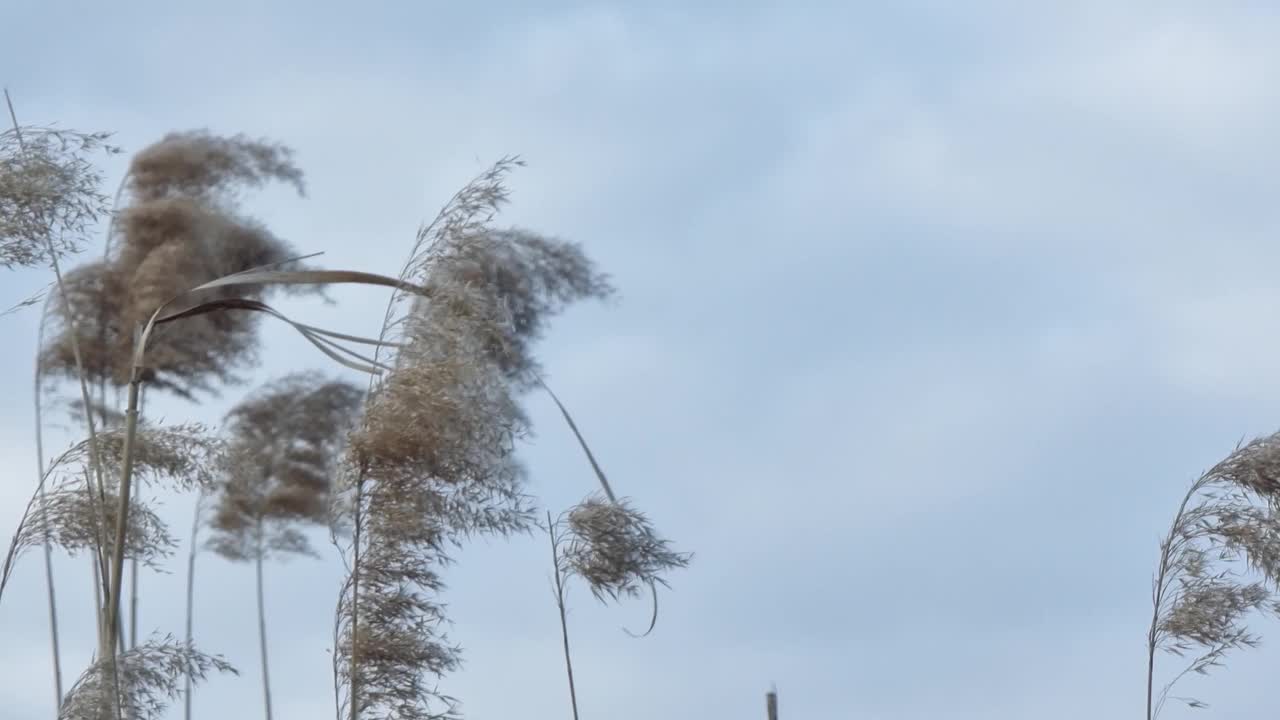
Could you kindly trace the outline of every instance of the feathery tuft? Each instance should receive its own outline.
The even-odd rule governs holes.
[[[1160,548],[1160,562],[1153,583],[1154,614],[1148,635],[1148,719],[1153,720],[1159,715],[1173,686],[1188,673],[1206,674],[1213,667],[1220,666],[1230,650],[1257,646],[1259,639],[1245,624],[1251,612],[1280,616],[1280,603],[1275,602],[1274,590],[1280,583],[1280,476],[1280,432],[1251,442],[1239,448],[1199,478],[1188,491]],[[1154,688],[1154,657],[1159,649],[1180,657],[1193,653],[1190,663],[1157,693]],[[1247,569],[1259,574],[1265,582],[1248,582]],[[1197,706],[1204,705],[1193,699],[1182,699]]]
[[[109,133],[88,133],[50,128],[24,126],[0,132],[0,265],[6,268],[35,266],[48,263],[50,248],[59,256],[80,251],[87,240],[87,233],[108,210],[108,198],[100,192],[102,173],[88,159],[95,153],[115,154],[120,150],[108,143]]]
[[[220,656],[205,654],[169,636],[152,638],[121,654],[113,658],[100,659],[83,674],[69,692],[58,714],[58,720],[111,720],[116,708],[115,682],[118,678],[121,691],[120,706],[122,716],[131,720],[161,720],[169,704],[180,697],[184,680],[189,677],[200,683],[212,672],[238,674],[234,667]]]
[[[292,149],[264,140],[254,140],[242,135],[221,137],[202,130],[169,133],[160,141],[137,153],[130,166],[130,190],[138,199],[147,200],[178,196],[212,199],[224,197],[239,187],[259,187],[273,180],[293,185],[300,194],[304,193],[303,173],[294,163]]]
[[[563,553],[566,568],[586,581],[597,599],[637,596],[642,587],[655,583],[668,585],[662,574],[672,569],[687,567],[692,555],[670,551],[668,542],[657,535],[650,521],[624,499],[615,503],[594,494],[569,511],[567,517],[568,538]]]
[[[350,383],[328,380],[315,373],[296,373],[280,379],[257,390],[227,414],[227,455],[210,522],[214,532],[209,546],[228,559],[247,560],[270,553],[313,554],[305,537],[292,524],[299,523],[325,524],[329,518],[330,497],[346,432],[355,422],[364,393]]]

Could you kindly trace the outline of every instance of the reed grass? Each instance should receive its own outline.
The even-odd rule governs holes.
[[[1222,665],[1229,651],[1257,646],[1259,638],[1246,623],[1252,614],[1280,616],[1280,601],[1274,593],[1280,578],[1280,432],[1241,446],[1193,482],[1181,501],[1167,534],[1161,542],[1158,565],[1152,584],[1152,616],[1147,635],[1146,717],[1155,720],[1171,698],[1198,709],[1208,706],[1197,698],[1171,696],[1174,686],[1188,674],[1205,674]],[[1161,650],[1186,662],[1158,691],[1156,683],[1156,659]]]
[[[597,600],[604,602],[638,595],[640,586],[667,586],[666,574],[672,570],[687,567],[693,555],[671,551],[669,542],[659,537],[651,522],[626,500],[592,495],[555,519],[548,511],[543,528],[551,542],[553,576],[572,714],[575,720],[579,717],[576,684],[573,671],[567,620],[567,592],[570,580],[575,577],[585,581]]]
[[[506,157],[465,187],[418,233],[400,275],[310,268],[291,246],[240,209],[245,191],[280,181],[305,194],[303,175],[287,146],[243,136],[222,137],[203,131],[173,133],[134,155],[116,193],[101,257],[63,274],[58,259],[81,249],[109,199],[96,190],[101,178],[83,154],[107,149],[106,137],[42,129],[32,151],[7,152],[0,168],[0,207],[24,209],[23,219],[0,225],[0,265],[25,266],[49,262],[59,291],[47,300],[36,366],[37,403],[47,382],[75,380],[80,398],[66,405],[89,433],[45,467],[0,568],[0,600],[19,558],[31,547],[90,554],[98,599],[97,657],[63,696],[56,629],[52,629],[60,718],[157,719],[181,695],[189,719],[193,688],[210,672],[235,672],[226,659],[197,650],[194,641],[195,560],[201,546],[231,560],[254,562],[264,714],[272,718],[264,585],[267,558],[315,552],[302,529],[328,525],[347,570],[335,619],[335,707],[339,717],[421,719],[457,715],[458,702],[440,690],[438,680],[459,666],[460,649],[446,634],[442,570],[452,561],[450,551],[476,534],[511,536],[533,528],[536,506],[515,447],[531,428],[522,403],[528,391],[540,388],[553,396],[609,498],[609,508],[585,507],[568,517],[564,570],[616,596],[659,581],[656,571],[688,561],[673,553],[648,567],[635,562],[663,547],[642,517],[619,503],[563,403],[545,385],[533,348],[552,317],[577,301],[608,298],[614,290],[578,245],[522,229],[492,227],[508,196],[504,178],[523,162]],[[159,391],[190,401],[240,386],[259,349],[258,318],[278,320],[303,336],[328,360],[370,376],[366,390],[303,372],[248,391],[219,430],[195,424],[154,425],[143,414],[144,393]],[[132,594],[128,644],[122,616],[124,567],[166,567],[178,544],[148,500],[173,491],[198,495],[188,555],[186,638],[139,638],[138,595]],[[274,293],[317,292],[343,282],[392,291],[377,337],[368,338],[295,322],[267,303]],[[624,575],[605,581],[602,562],[630,562]],[[0,139],[0,151],[25,140],[14,115],[14,131]],[[594,547],[593,560],[573,549],[579,540]],[[50,620],[58,618],[50,579]]]

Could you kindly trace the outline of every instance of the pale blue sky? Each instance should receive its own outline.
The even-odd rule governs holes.
[[[1126,719],[1141,716],[1150,577],[1158,540],[1188,482],[1246,437],[1280,428],[1278,234],[1280,10],[1271,3],[1123,2],[676,3],[506,3],[468,10],[434,3],[81,3],[15,0],[6,7],[0,70],[24,121],[112,131],[131,152],[174,130],[197,128],[275,138],[295,146],[311,191],[305,200],[274,189],[246,203],[277,232],[331,266],[396,273],[417,228],[465,181],[504,153],[525,156],[504,221],[581,241],[621,288],[617,304],[573,309],[541,345],[545,365],[617,484],[696,562],[666,592],[656,634],[638,642],[620,631],[644,623],[644,603],[601,609],[581,587],[571,597],[579,693],[584,718],[763,718],[763,693],[776,681],[786,719]],[[466,648],[466,669],[441,683],[475,720],[569,716],[543,538],[472,545],[447,576],[454,638]],[[338,574],[331,561],[289,563],[268,580],[278,718],[317,718],[332,712],[327,655]],[[259,708],[250,570],[202,556],[197,641],[237,663],[245,677],[213,681],[196,699],[196,717],[253,717]],[[22,720],[47,717],[52,698],[39,555],[27,557],[0,612],[0,716]],[[5,338],[0,527],[11,528],[34,480],[29,378],[36,315],[0,317]],[[1258,718],[1273,712],[1279,626],[1268,624],[1264,649],[1234,656],[1228,669],[1182,688],[1212,703],[1214,718]],[[589,492],[593,478],[546,399],[529,398],[539,437],[525,450],[534,490],[555,509]],[[90,651],[86,562],[61,559],[58,565],[72,676]],[[377,330],[384,295],[344,288],[337,308],[285,301],[298,316],[355,333]],[[149,627],[181,633],[183,572],[144,578],[143,619]],[[259,378],[324,361],[304,344],[270,326]],[[0,278],[0,305],[9,306],[47,281],[47,272],[18,272]],[[165,417],[216,420],[236,393],[201,407],[156,402]],[[163,510],[185,534],[190,502],[173,497]],[[111,189],[123,168],[123,157],[108,165]],[[1170,706],[1166,718],[1208,717]]]

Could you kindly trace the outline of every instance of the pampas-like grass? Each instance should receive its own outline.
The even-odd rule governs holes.
[[[225,559],[254,562],[265,717],[270,720],[272,713],[263,583],[263,563],[268,557],[292,554],[315,555],[299,524],[327,524],[337,456],[347,429],[354,423],[364,393],[349,383],[328,380],[311,372],[287,376],[256,391],[229,412],[226,424],[228,437],[224,479],[219,488],[209,523],[214,531],[208,545]]]
[[[68,271],[64,278],[65,292],[53,298],[47,313],[50,326],[49,339],[40,345],[38,361],[46,375],[75,380],[78,372],[72,338],[72,318],[74,309],[81,361],[85,374],[93,386],[120,385],[127,369],[120,365],[118,346],[123,342],[123,327],[119,322],[127,296],[126,279],[105,262],[91,262]]]
[[[450,561],[448,549],[475,533],[509,534],[529,529],[533,516],[514,442],[530,430],[519,395],[541,382],[532,349],[548,318],[576,300],[608,296],[613,290],[577,246],[519,230],[493,230],[488,224],[508,196],[502,178],[520,161],[506,158],[457,194],[432,223],[422,228],[399,279],[347,271],[301,271],[288,246],[238,210],[238,190],[280,180],[303,190],[301,174],[283,146],[198,132],[174,134],[134,156],[119,197],[128,197],[108,228],[105,258],[76,272],[50,310],[52,336],[41,348],[40,363],[46,374],[78,377],[83,389],[78,411],[90,426],[90,451],[79,445],[48,469],[19,528],[0,578],[1,593],[18,554],[42,538],[76,551],[92,547],[103,596],[98,664],[74,687],[60,716],[133,718],[159,711],[135,690],[147,686],[177,693],[177,676],[201,672],[190,643],[148,643],[117,653],[124,560],[155,561],[172,549],[164,527],[132,494],[138,484],[155,483],[207,492],[216,473],[225,480],[216,495],[214,548],[235,559],[309,550],[293,522],[316,522],[334,507],[349,514],[330,525],[350,528],[349,576],[341,594],[335,650],[340,711],[352,717],[428,718],[455,714],[457,704],[434,686],[433,680],[457,667],[459,650],[446,636],[440,569]],[[256,348],[255,318],[266,313],[287,322],[331,359],[376,376],[339,466],[330,461],[339,442],[291,431],[281,403],[244,404],[232,418],[229,445],[184,444],[192,435],[149,428],[139,417],[143,385],[191,398],[237,380]],[[338,281],[394,287],[378,340],[367,340],[293,322],[262,302],[271,290],[307,290]],[[123,414],[106,402],[108,387],[128,390]],[[335,413],[349,416],[359,395],[344,390]],[[312,405],[295,414],[318,422],[325,409]],[[328,477],[342,470],[341,493],[329,493]],[[292,439],[275,444],[259,442],[272,432]],[[348,346],[373,344],[372,358]],[[95,417],[110,427],[97,438]],[[90,378],[99,390],[96,400],[86,391]]]
[[[208,490],[213,487],[226,447],[207,424],[193,422],[166,426],[153,426],[145,424],[137,430],[132,449],[133,477],[143,483],[177,491]],[[104,467],[113,475],[118,475],[125,460],[126,434],[124,428],[112,428],[102,432],[99,439],[101,458]],[[66,457],[72,462],[86,462],[87,446],[83,443],[74,447]]]
[[[120,150],[109,143],[110,134],[99,132],[90,133],[47,127],[19,126],[14,117],[14,127],[0,133],[0,268],[47,266],[53,259],[82,250],[92,226],[108,211],[108,197],[101,192],[102,172],[89,160],[94,154],[116,154]]]
[[[664,574],[673,569],[687,567],[692,555],[670,551],[669,542],[659,537],[649,520],[625,499],[617,500],[594,495],[554,519],[548,511],[544,529],[551,542],[555,593],[562,633],[563,650],[573,717],[577,720],[579,713],[567,622],[567,597],[568,581],[575,576],[584,580],[598,601],[613,600],[638,595],[641,587],[669,586]]]
[[[284,261],[292,249],[255,221],[235,214],[238,186],[259,186],[269,180],[285,180],[303,191],[301,176],[286,148],[240,137],[221,138],[202,132],[172,134],[134,157],[116,200],[128,189],[133,203],[114,214],[107,233],[105,260],[75,272],[70,293],[59,272],[61,292],[53,311],[56,322],[49,342],[42,345],[38,361],[47,375],[75,376],[82,385],[81,405],[92,438],[94,414],[106,419],[111,411],[103,401],[108,385],[120,389],[131,380],[134,333],[156,306],[200,283],[265,263]],[[189,399],[241,379],[237,373],[253,361],[256,343],[254,314],[226,313],[204,316],[158,331],[144,376],[155,387]],[[95,404],[86,389],[89,382],[97,386],[100,400]],[[98,477],[99,496],[105,496],[102,477]],[[76,308],[91,309],[82,316]]]
[[[88,480],[93,461],[92,442],[86,439],[71,446],[49,464],[15,530],[0,576],[0,597],[16,562],[26,550],[41,543],[47,534],[52,542],[72,552],[100,548],[96,534],[100,531],[106,535],[104,515],[115,516],[110,507],[101,505],[103,497],[114,499],[114,486],[109,484],[104,495]],[[176,489],[190,489],[210,485],[213,477],[209,468],[216,466],[221,445],[197,423],[159,428],[144,428],[137,432],[135,471],[141,482]],[[156,558],[170,552],[173,543],[164,523],[152,513],[138,528],[130,527],[125,544],[128,556]],[[103,465],[117,471],[123,459],[123,431],[113,430],[99,434]],[[130,507],[149,513],[143,506],[131,502]]]
[[[150,200],[176,196],[224,200],[241,188],[262,186],[270,181],[280,181],[294,186],[300,194],[306,192],[302,172],[293,161],[293,151],[286,146],[262,139],[256,140],[242,134],[230,137],[216,136],[204,129],[167,134],[163,139],[136,154],[129,169],[129,191],[139,199]]]
[[[114,215],[106,261],[88,264],[68,275],[75,307],[94,308],[80,319],[78,337],[90,373],[98,382],[122,388],[129,380],[135,328],[145,323],[156,307],[202,283],[243,270],[285,261],[295,254],[291,246],[254,219],[239,213],[240,190],[274,181],[288,182],[302,192],[302,177],[286,147],[240,137],[224,138],[203,131],[172,134],[134,155],[125,184],[129,202]],[[241,372],[255,361],[257,317],[250,313],[212,313],[158,330],[148,352],[148,384],[189,400],[242,380]],[[41,353],[51,374],[72,374],[71,325],[64,302],[54,306],[57,328]],[[260,298],[269,288],[239,287],[234,296]],[[231,297],[226,291],[209,291],[191,302]]]
[[[562,551],[561,563],[569,575],[576,575],[585,581],[598,600],[616,600],[639,595],[641,588],[655,583],[666,586],[665,574],[671,570],[686,567],[693,555],[671,551],[669,542],[658,535],[649,519],[624,498],[615,503],[594,494],[567,512],[562,521],[566,541]]]
[[[488,296],[484,303],[472,303],[472,314],[481,308],[488,308],[487,322],[473,324],[472,331],[486,345],[488,353],[505,375],[521,389],[531,389],[541,369],[532,354],[532,344],[541,338],[549,319],[574,302],[590,299],[605,299],[615,293],[607,275],[599,272],[577,244],[549,238],[523,229],[485,229],[480,237],[460,241],[454,258],[433,268],[428,284],[451,282],[478,289]]]
[[[0,252],[11,266],[14,262],[30,264],[34,258],[46,259],[54,275],[59,298],[68,309],[67,324],[74,329],[76,324],[61,269],[60,256],[66,252],[76,251],[82,235],[104,210],[105,199],[96,189],[101,179],[96,170],[73,152],[68,154],[68,138],[74,139],[78,135],[38,130],[33,134],[20,125],[10,94],[6,88],[4,94],[12,129],[9,148],[17,147],[17,154],[3,153],[19,160],[25,167],[10,175],[17,180],[0,191],[0,203],[12,205],[4,209],[15,213],[0,234]],[[105,494],[101,468],[96,459],[96,429],[90,407],[89,380],[83,366],[78,342],[70,343],[85,414],[84,418],[93,459],[91,470],[86,472],[89,496],[94,494],[92,475],[97,481],[96,491],[100,500]],[[48,565],[49,544],[46,540],[45,550],[56,686],[61,687],[61,670],[56,625],[55,591]],[[40,421],[41,386],[44,370],[37,359],[35,390],[37,425]],[[86,152],[105,139],[105,135],[79,135],[81,152]],[[0,583],[0,593],[7,581],[14,556],[11,547]],[[102,546],[100,542],[96,547],[94,568],[101,568]],[[41,342],[45,334],[48,303],[41,319]],[[57,139],[62,156],[51,153],[51,139]],[[39,487],[42,498],[46,480],[43,469]],[[117,152],[114,147],[98,145],[110,152]],[[18,305],[33,304],[34,298]],[[39,438],[42,429],[38,426],[35,432]]]
[[[231,410],[226,419],[227,458],[212,511],[210,548],[230,560],[245,561],[277,551],[314,554],[313,550],[287,531],[296,523],[326,524],[339,452],[348,429],[356,422],[364,392],[347,382],[329,380],[315,373],[294,373],[258,389]]]
[[[200,683],[212,672],[238,674],[234,667],[222,657],[203,653],[188,644],[179,643],[170,636],[152,638],[123,653],[99,659],[82,675],[71,689],[57,716],[59,720],[110,720],[118,716],[132,720],[159,720],[164,717],[169,704],[181,695],[182,680],[189,677]]]
[[[41,498],[34,514],[34,522],[29,524],[18,537],[19,550],[35,546],[47,535],[53,544],[74,555],[80,552],[92,552],[102,545],[103,534],[98,507],[104,498],[107,526],[114,525],[118,499],[111,491],[103,498],[95,497],[93,492],[81,482],[64,481]],[[153,569],[159,568],[172,554],[177,544],[163,520],[143,502],[135,498],[131,500],[129,524],[124,556]]]
[[[574,300],[607,296],[612,289],[576,246],[521,231],[496,231],[487,225],[508,197],[503,178],[520,161],[506,158],[458,192],[432,223],[421,230],[400,278],[425,289],[419,296],[399,291],[389,305],[380,338],[397,344],[392,372],[373,386],[362,425],[352,434],[350,452],[353,541],[350,546],[351,572],[338,607],[336,673],[339,686],[339,714],[355,719],[386,716],[411,720],[454,714],[456,707],[428,681],[457,666],[457,650],[442,633],[443,611],[434,597],[442,587],[437,569],[448,560],[445,547],[474,532],[506,534],[530,529],[532,516],[514,443],[530,429],[517,396],[534,383],[537,364],[530,351],[549,317]]]
[[[353,433],[347,461],[346,499],[338,505],[350,509],[351,541],[346,551],[349,573],[340,594],[335,620],[334,681],[338,716],[351,718],[384,717],[414,720],[453,715],[457,707],[429,681],[458,666],[458,654],[442,632],[443,608],[434,598],[442,586],[437,569],[444,561],[450,526],[522,527],[528,519],[527,509],[512,506],[522,476],[509,448],[525,422],[503,385],[493,383],[494,369],[478,355],[478,340],[464,328],[471,317],[488,318],[483,291],[444,281],[428,294],[396,290],[387,306],[374,359],[381,360],[389,342],[397,346],[392,371],[381,383],[372,383],[362,426]],[[507,157],[455,194],[431,223],[420,228],[399,282],[423,287],[436,268],[456,261],[467,243],[483,237],[485,226],[508,198],[503,177],[521,162]],[[464,435],[415,409],[433,407],[480,433],[470,448]],[[422,433],[405,432],[416,422],[428,421]],[[458,468],[476,482],[459,482]],[[394,413],[406,409],[414,414],[397,420]],[[477,509],[465,500],[489,500]],[[468,407],[471,397],[483,402]]]
[[[1158,718],[1175,684],[1188,673],[1206,674],[1222,664],[1229,651],[1256,646],[1259,639],[1245,623],[1253,612],[1280,616],[1280,605],[1274,591],[1280,581],[1280,439],[1280,432],[1245,444],[1196,480],[1184,497],[1165,539],[1161,542],[1159,563],[1153,583],[1153,613],[1148,633],[1147,674],[1147,719]],[[1158,650],[1191,660],[1157,693],[1155,689],[1155,661]],[[1203,702],[1193,698],[1176,698],[1193,707],[1206,707]]]
[[[420,317],[409,320],[413,335],[397,357],[397,367],[369,400],[363,426],[352,433],[348,464],[359,472],[351,573],[340,608],[339,652],[336,659],[348,694],[343,712],[354,718],[387,717],[415,720],[451,715],[456,709],[451,699],[437,691],[431,681],[458,666],[458,650],[444,634],[445,612],[436,597],[443,587],[438,570],[449,561],[445,546],[475,532],[506,534],[527,528],[532,515],[521,489],[524,471],[514,458],[514,439],[524,431],[524,419],[496,372],[466,336],[451,337],[446,344],[435,343],[443,329]]]

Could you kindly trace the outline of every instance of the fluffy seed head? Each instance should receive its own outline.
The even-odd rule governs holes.
[[[96,153],[114,154],[120,151],[108,143],[109,134],[34,127],[21,127],[0,132],[0,265],[6,268],[41,265],[50,262],[50,249],[59,256],[80,250],[93,226],[108,210],[108,199],[100,190],[102,175],[89,159]]]

